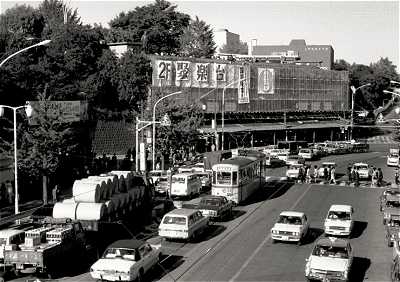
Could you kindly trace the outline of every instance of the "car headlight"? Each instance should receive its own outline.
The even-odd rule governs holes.
[[[341,276],[345,279],[347,279],[348,274],[348,270],[345,270],[345,271],[341,273]]]
[[[301,234],[298,232],[293,232],[294,236],[299,236]]]
[[[271,229],[273,230],[270,231],[274,234],[278,234],[278,230]]]

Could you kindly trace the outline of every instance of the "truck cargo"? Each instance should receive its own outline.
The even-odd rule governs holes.
[[[4,250],[4,264],[13,266],[17,274],[22,270],[29,268],[34,268],[36,272],[45,273],[50,276],[59,272],[67,267],[79,267],[89,254],[91,256],[94,245],[89,242],[86,238],[85,233],[80,222],[60,221],[56,221],[52,221],[39,228],[25,232],[25,243],[18,245],[15,250]]]

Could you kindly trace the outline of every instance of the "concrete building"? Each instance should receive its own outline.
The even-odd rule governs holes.
[[[280,57],[282,59],[293,60],[295,64],[308,65],[317,66],[328,70],[332,69],[332,67],[334,60],[334,50],[331,45],[307,45],[304,39],[294,39],[287,45],[260,45],[250,46],[250,53],[254,56],[267,56],[272,58],[276,58]]]
[[[217,47],[216,52],[219,53],[221,48],[225,45],[229,47],[235,48],[240,45],[240,36],[237,34],[230,32],[226,29],[219,29],[214,32],[214,40],[216,44]]]

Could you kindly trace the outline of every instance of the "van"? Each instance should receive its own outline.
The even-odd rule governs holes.
[[[209,222],[209,218],[202,215],[202,214],[199,210],[182,208],[183,209],[176,209],[165,214],[159,226],[159,236],[169,239],[194,239],[204,232],[208,226]]]
[[[0,230],[0,262],[3,263],[4,261],[4,251],[7,250],[16,250],[17,245],[22,244],[24,243],[25,239],[25,231],[13,229],[3,229],[5,230]]]
[[[202,185],[202,183],[200,179],[196,174],[192,173],[181,173],[172,176],[171,191],[171,196],[189,196],[191,197],[200,193]]]

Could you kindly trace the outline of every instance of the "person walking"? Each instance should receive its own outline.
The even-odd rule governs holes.
[[[332,184],[336,184],[335,173],[335,169],[333,166],[331,169],[330,175],[330,179],[329,183]]]
[[[376,187],[378,182],[378,172],[375,167],[373,167],[371,181],[371,188]]]
[[[328,180],[328,171],[327,167],[324,167],[324,171],[323,169],[324,175],[324,179],[325,181]]]
[[[56,184],[53,189],[52,192],[53,203],[56,203],[58,199],[58,194],[59,192],[58,185]]]
[[[355,187],[359,187],[359,175],[358,168],[356,168],[355,171],[354,179],[355,183]]]
[[[398,186],[400,184],[399,175],[398,169],[396,169],[395,172],[395,184]]]
[[[299,167],[298,174],[298,182],[301,183],[302,183],[303,179],[303,167]]]
[[[314,182],[315,183],[316,183],[318,179],[319,175],[318,174],[318,167],[316,164],[314,167],[314,180],[313,178]]]
[[[350,164],[349,164],[347,168],[347,172],[348,182],[349,184],[352,183],[352,168]]]
[[[378,185],[379,187],[383,185],[383,173],[381,169],[382,168],[378,168]]]
[[[311,182],[311,174],[310,169],[311,171],[310,167],[307,166],[306,169],[306,183],[310,184]]]

